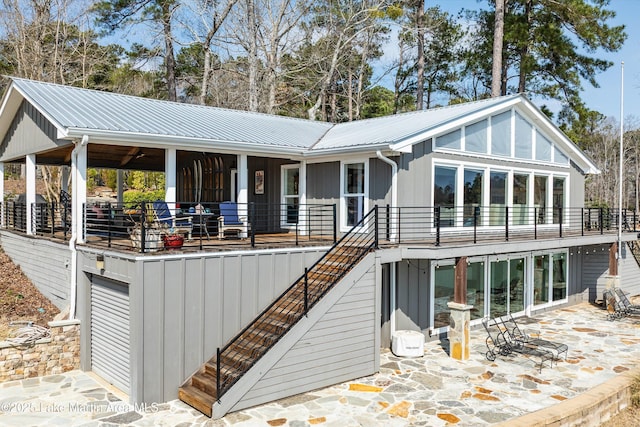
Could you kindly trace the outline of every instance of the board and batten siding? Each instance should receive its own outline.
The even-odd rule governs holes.
[[[376,331],[380,313],[378,305],[375,264],[369,267],[351,286],[307,331],[249,390],[232,409],[234,411],[271,401],[372,374],[379,368],[379,344],[376,338]]]
[[[303,274],[305,268],[314,263],[324,252],[319,248],[295,251],[243,253],[219,255],[204,255],[200,257],[150,258],[138,261],[141,275],[133,287],[141,287],[139,295],[132,291],[132,297],[137,299],[132,310],[139,310],[139,321],[143,324],[132,336],[132,343],[138,343],[138,348],[132,348],[132,352],[139,352],[142,365],[138,369],[139,394],[133,400],[139,402],[160,402],[177,398],[178,387],[205,362],[215,355],[217,347],[221,347],[241,330],[298,278]]]
[[[430,194],[432,185],[431,178],[431,160],[429,155],[431,152],[431,139],[413,145],[411,153],[405,153],[401,154],[398,164],[398,205],[402,207],[425,207],[431,205]]]
[[[4,161],[22,157],[28,154],[50,150],[66,145],[72,145],[71,141],[57,140],[57,129],[36,109],[28,101],[23,101],[12,122],[2,143],[2,153],[0,156],[0,161]]]
[[[71,252],[67,244],[57,243],[16,234],[10,232],[2,231],[0,235],[0,242],[4,251],[22,271],[34,284],[42,294],[46,297],[57,307],[62,310],[69,305],[70,279]]]
[[[429,337],[430,317],[430,260],[426,259],[413,259],[402,261],[397,263],[396,307],[395,320],[396,330],[410,330],[421,331],[427,338]]]
[[[631,295],[640,295],[640,267],[637,262],[627,244],[624,244],[622,251],[622,259],[619,268],[619,273],[621,278],[620,287]]]
[[[598,300],[602,300],[602,293],[605,287],[606,277],[609,273],[609,245],[600,245],[596,246],[585,246],[581,247],[577,265],[581,268],[582,275],[581,280],[582,289],[588,296],[588,300],[592,302]]]

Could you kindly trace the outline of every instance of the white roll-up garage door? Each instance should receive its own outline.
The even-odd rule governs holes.
[[[92,280],[91,291],[91,352],[92,370],[106,380],[126,393],[130,392],[130,354],[129,331],[129,294],[127,285],[94,276]]]

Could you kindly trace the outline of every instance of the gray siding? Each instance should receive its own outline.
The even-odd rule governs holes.
[[[11,125],[2,143],[0,161],[5,161],[25,156],[27,154],[49,150],[64,145],[70,145],[71,141],[65,141],[57,140],[57,130],[51,123],[28,102],[23,101],[15,116]]]
[[[337,204],[339,207],[340,189],[340,162],[330,162],[328,163],[312,163],[307,165],[307,202],[321,204]]]
[[[316,250],[277,253],[243,254],[218,256],[206,255],[195,258],[148,259],[140,261],[141,275],[133,287],[141,287],[138,304],[141,309],[141,335],[132,335],[132,342],[139,342],[140,362],[133,374],[141,384],[140,395],[134,396],[134,401],[157,402],[176,399],[178,387],[206,361],[215,355],[216,348],[221,347],[251,321],[261,311],[298,278],[323,252]]]
[[[415,330],[423,332],[427,338],[429,335],[430,299],[430,262],[426,259],[411,259],[397,263],[397,274],[396,297],[397,310],[396,311],[395,323],[396,330]]]
[[[233,410],[237,410],[311,390],[371,374],[376,371],[378,354],[376,332],[379,312],[377,306],[375,264],[358,279],[354,280],[350,288],[284,355],[243,397]]]
[[[392,169],[390,165],[377,158],[374,158],[369,160],[369,190],[370,208],[377,204],[381,207],[391,204],[391,185]],[[397,163],[400,158],[396,157],[390,159]]]
[[[401,155],[398,166],[398,189],[399,187],[398,202],[399,206],[430,206],[430,194],[432,185],[431,180],[431,160],[429,155],[431,152],[431,139],[413,146],[411,153]]]
[[[622,251],[622,259],[620,265],[620,269],[619,273],[621,277],[621,281],[620,286],[624,291],[628,292],[632,295],[640,295],[640,268],[636,260],[627,245],[625,244]]]
[[[66,244],[50,242],[46,240],[33,238],[2,231],[0,237],[3,250],[21,269],[40,291],[46,297],[54,303],[61,310],[69,306],[70,278],[71,252]]]
[[[609,273],[609,245],[600,245],[598,246],[585,246],[580,248],[580,254],[576,255],[576,268],[580,269],[581,273],[581,282],[584,295],[588,296],[588,300],[592,302],[602,298],[602,292],[605,287],[606,277]]]

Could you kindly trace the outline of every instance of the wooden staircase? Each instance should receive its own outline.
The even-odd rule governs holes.
[[[179,388],[178,395],[181,400],[211,418],[213,406],[220,397],[263,356],[349,271],[369,252],[377,246],[377,236],[375,232],[377,212],[375,208],[362,219],[367,221],[369,231],[354,233],[353,230],[340,239],[331,249],[276,300],[259,315],[222,349],[218,349],[217,354],[208,361]]]

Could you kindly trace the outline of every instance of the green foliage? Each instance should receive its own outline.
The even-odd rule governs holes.
[[[137,190],[128,190],[123,193],[123,197],[125,205],[129,206],[138,204],[144,202],[159,200],[164,200],[165,196],[164,190],[143,191]]]
[[[385,116],[393,114],[394,106],[394,93],[390,90],[381,86],[375,86],[366,92],[364,98],[364,103],[361,114],[363,119]]]

